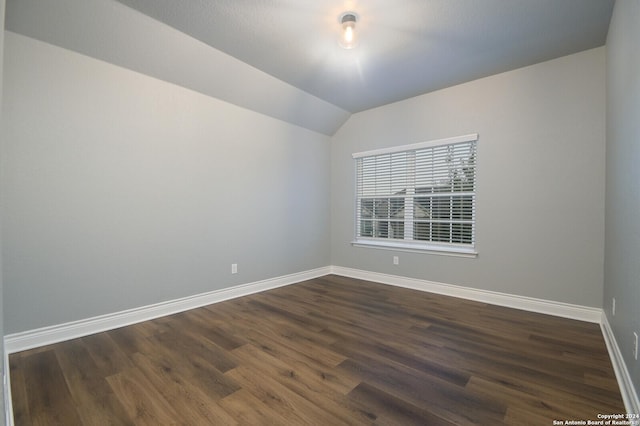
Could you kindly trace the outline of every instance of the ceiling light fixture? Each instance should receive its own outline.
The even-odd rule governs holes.
[[[356,12],[345,12],[339,16],[339,22],[341,25],[341,33],[339,42],[340,46],[346,49],[351,49],[357,46],[357,39],[355,29],[355,25],[358,19]]]

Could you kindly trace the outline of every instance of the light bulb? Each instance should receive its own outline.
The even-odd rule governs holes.
[[[339,21],[342,27],[342,31],[339,44],[342,47],[346,49],[350,49],[356,46],[357,40],[355,30],[355,26],[357,19],[355,13],[351,12],[345,12],[339,17]]]
[[[344,35],[343,39],[346,44],[350,44],[353,42],[354,36],[354,30],[352,25],[347,25],[345,29],[344,30]]]

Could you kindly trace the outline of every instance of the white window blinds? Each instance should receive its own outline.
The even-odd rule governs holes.
[[[476,165],[477,134],[463,136],[388,149],[353,154],[356,164],[356,243],[430,250],[473,252],[475,247]]]

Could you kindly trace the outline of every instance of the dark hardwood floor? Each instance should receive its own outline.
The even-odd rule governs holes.
[[[10,369],[15,425],[228,425],[339,425],[344,424],[417,425],[481,424],[551,425],[553,420],[596,420],[599,413],[621,413],[625,411],[600,329],[597,325],[335,276],[325,277],[70,341],[10,355]]]

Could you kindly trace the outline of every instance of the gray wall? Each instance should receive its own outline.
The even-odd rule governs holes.
[[[245,283],[329,265],[329,196],[330,146],[328,137],[150,77],[7,31],[5,37],[4,147],[2,168],[5,305],[5,332],[13,333],[137,307]],[[230,274],[230,263],[239,263],[239,274]]]
[[[602,307],[604,217],[605,49],[600,48],[461,85],[354,115],[330,141],[327,137],[146,76],[7,31],[4,104],[7,121],[3,163],[5,269],[6,331],[12,333],[131,308],[331,264],[583,305]],[[401,252],[399,266],[392,266],[392,251],[351,247],[353,232],[353,152],[469,133],[479,132],[478,259],[469,259]],[[239,263],[239,275],[229,275],[231,262]]]
[[[633,359],[632,352],[633,330],[640,335],[640,263],[637,258],[640,251],[640,230],[638,219],[640,208],[640,113],[640,23],[640,3],[636,0],[617,0],[615,6],[607,41],[607,92],[606,223],[604,293],[604,308],[629,371],[633,379],[636,391],[640,394],[640,362]],[[612,311],[612,300],[615,296],[616,302],[616,315]]]
[[[0,0],[0,128],[3,126],[2,109],[1,103],[3,90],[3,56],[4,44],[5,0]],[[3,309],[4,299],[3,294],[2,251],[3,247],[1,227],[0,227],[0,336],[4,337],[4,313]],[[4,404],[4,386],[0,385],[0,414],[0,426],[5,425]],[[4,378],[4,339],[0,338],[0,356],[2,357],[0,363],[0,377]],[[1,159],[4,153],[0,144],[0,157]],[[2,221],[2,213],[0,208],[0,224]],[[2,198],[1,186],[0,188],[0,201]]]
[[[464,84],[353,115],[332,139],[332,264],[341,266],[513,294],[595,307],[602,307],[604,225],[605,121],[605,48],[599,48]],[[472,259],[355,247],[350,244],[354,234],[354,166],[351,154],[355,152],[461,135],[479,132],[478,153],[477,223],[477,258]],[[400,255],[400,265],[392,265],[392,255]]]

